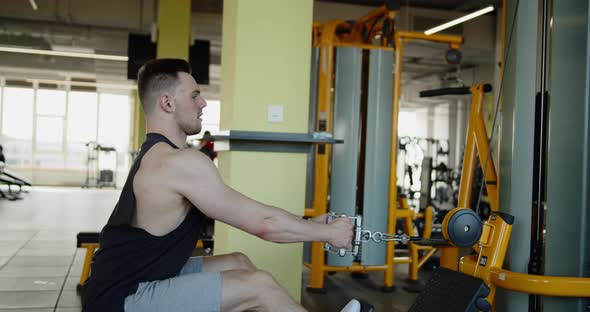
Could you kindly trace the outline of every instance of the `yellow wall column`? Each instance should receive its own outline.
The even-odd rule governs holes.
[[[191,0],[158,0],[158,19],[157,58],[179,58],[188,60],[191,32]],[[134,112],[132,146],[133,150],[138,150],[145,140],[146,128],[146,121],[136,91],[135,98],[135,107]]]
[[[223,24],[221,92],[221,129],[233,130],[306,133],[308,124],[308,114],[313,0],[224,0]],[[220,173],[228,185],[257,200],[286,210],[298,215],[303,215],[305,202],[306,154],[259,152],[222,152],[219,156]],[[278,244],[267,242],[218,222],[215,229],[215,254],[239,251],[249,256],[259,268],[270,272],[285,287],[295,300],[300,300],[302,261],[302,244]],[[283,106],[283,122],[268,122],[267,117],[268,106]]]
[[[191,0],[158,0],[158,28],[157,51],[157,58],[180,58],[188,61],[191,31]]]
[[[133,113],[133,125],[131,142],[131,146],[132,150],[139,150],[142,144],[145,140],[146,134],[146,121],[144,113],[142,109],[137,90],[134,90],[133,95],[134,106]]]

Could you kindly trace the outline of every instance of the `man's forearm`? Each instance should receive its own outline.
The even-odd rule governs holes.
[[[312,220],[303,219],[288,212],[277,208],[277,211],[268,217],[264,218],[263,223],[262,230],[258,237],[270,241],[283,243],[290,242],[315,241],[327,241],[331,239],[331,235],[330,228],[324,224],[317,223]]]

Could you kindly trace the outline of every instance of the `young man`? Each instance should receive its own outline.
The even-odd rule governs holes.
[[[83,288],[83,308],[87,311],[304,311],[268,273],[257,269],[246,256],[240,253],[197,258],[190,257],[207,217],[226,223],[266,240],[276,242],[322,241],[331,243],[335,247],[350,247],[352,238],[352,224],[343,218],[325,225],[325,216],[312,220],[306,220],[280,209],[262,204],[241,194],[224,184],[212,162],[202,153],[185,147],[186,136],[200,133],[201,119],[206,103],[200,96],[199,88],[190,74],[190,65],[183,60],[161,59],[148,62],[139,70],[138,91],[147,122],[147,139],[131,169],[119,200],[100,236],[100,248],[94,256],[91,276]]]
[[[5,163],[6,161],[5,157],[3,153],[3,147],[4,146],[0,145],[0,162]]]

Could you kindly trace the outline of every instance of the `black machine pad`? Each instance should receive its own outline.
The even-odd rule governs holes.
[[[434,271],[424,290],[420,293],[408,312],[454,311],[452,312],[475,312],[479,309],[485,311],[487,302],[483,302],[489,294],[489,289],[480,279],[455,271],[440,267]]]

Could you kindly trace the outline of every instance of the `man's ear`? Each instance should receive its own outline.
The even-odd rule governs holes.
[[[161,109],[165,112],[170,113],[174,112],[175,108],[174,97],[170,94],[167,92],[163,92],[158,99],[158,103]]]

